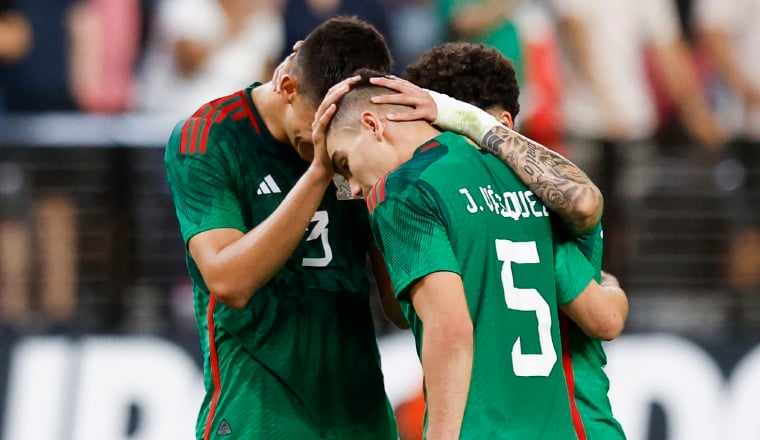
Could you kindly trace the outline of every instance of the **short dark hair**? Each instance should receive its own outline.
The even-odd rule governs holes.
[[[338,16],[325,21],[311,32],[297,52],[292,71],[299,81],[299,93],[316,105],[322,100],[331,86],[348,77],[356,70],[363,67],[370,68],[386,74],[391,72],[393,62],[385,38],[374,26],[356,17]]]
[[[388,110],[404,108],[406,106],[385,104],[380,105],[371,103],[371,97],[380,95],[396,93],[395,91],[384,87],[375,85],[370,82],[370,78],[384,76],[386,73],[364,67],[353,72],[352,76],[360,76],[360,78],[356,83],[352,84],[350,90],[342,98],[336,102],[337,110],[327,127],[327,132],[334,126],[341,126],[347,122],[357,122],[352,119],[358,114],[357,112],[369,107]]]
[[[430,49],[421,55],[418,60],[408,66],[406,70],[406,79],[419,86],[445,94],[483,109],[488,110],[494,107],[500,107],[510,112],[514,119],[519,112],[519,88],[516,77],[516,73],[511,61],[494,48],[481,44],[461,42],[454,42],[444,44]]]

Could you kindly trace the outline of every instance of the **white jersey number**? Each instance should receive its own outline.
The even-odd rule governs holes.
[[[302,265],[308,267],[325,267],[331,262],[333,255],[328,239],[328,227],[329,220],[327,211],[316,211],[311,220],[312,223],[316,222],[309,235],[307,236],[306,241],[310,241],[320,239],[324,250],[324,256],[317,258],[302,258]]]
[[[518,376],[548,376],[557,361],[557,355],[554,349],[551,332],[551,315],[549,306],[537,290],[531,288],[527,289],[515,287],[511,263],[522,264],[535,264],[540,262],[535,242],[514,242],[507,240],[496,240],[495,243],[498,259],[503,262],[501,274],[505,300],[507,307],[514,310],[535,312],[537,318],[540,353],[536,354],[526,354],[522,352],[520,336],[512,347],[512,359],[514,373]]]

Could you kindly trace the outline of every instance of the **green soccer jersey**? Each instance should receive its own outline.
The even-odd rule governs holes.
[[[604,370],[607,360],[601,341],[590,337],[565,315],[560,312],[563,353],[563,366],[571,399],[571,405],[573,413],[573,420],[579,439],[598,440],[625,440],[625,435],[619,422],[614,418],[608,396],[609,380]],[[575,255],[571,259],[577,259],[577,255],[581,255],[589,261],[594,270],[595,279],[600,282],[601,276],[603,238],[601,222],[591,232],[585,235],[561,238],[562,245],[558,245],[557,257]],[[569,276],[558,271],[558,284],[565,283]]]
[[[197,423],[197,438],[250,439],[395,439],[397,435],[392,410],[386,396],[369,305],[369,286],[365,274],[365,257],[370,238],[366,209],[361,201],[337,201],[334,189],[328,190],[300,244],[285,264],[267,284],[258,290],[243,309],[233,309],[215,300],[209,291],[192,256],[187,252],[187,265],[193,284],[196,317],[203,355],[206,393]],[[177,124],[166,148],[165,164],[184,243],[198,233],[219,228],[232,228],[248,233],[275,210],[308,166],[291,146],[277,142],[268,131],[250,96],[254,85],[201,107],[193,116]]]
[[[548,213],[542,204],[510,170],[495,157],[471,147],[464,138],[446,132],[418,148],[410,160],[378,182],[367,198],[375,240],[384,256],[394,288],[415,336],[420,354],[423,327],[408,296],[408,286],[432,272],[451,271],[462,277],[474,328],[474,357],[470,389],[462,427],[462,439],[575,439],[560,355],[561,351],[554,272],[553,234]]]

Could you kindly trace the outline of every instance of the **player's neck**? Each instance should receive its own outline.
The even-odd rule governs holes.
[[[251,92],[253,101],[267,129],[276,140],[288,144],[289,140],[283,124],[286,105],[282,98],[273,88],[273,83],[267,82],[258,87],[254,88]]]
[[[440,131],[425,121],[413,121],[415,122],[398,123],[393,135],[395,147],[404,161],[410,159],[418,147],[441,133]]]

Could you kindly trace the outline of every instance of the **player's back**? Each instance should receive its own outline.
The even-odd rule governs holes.
[[[414,181],[417,173],[418,184],[431,194],[443,218],[454,255],[460,267],[474,328],[474,361],[470,391],[462,429],[462,438],[481,439],[575,439],[560,358],[561,353],[553,263],[553,237],[548,213],[541,203],[507,167],[492,156],[476,150],[462,138],[451,133],[443,133],[420,148],[413,159],[390,175],[398,174],[401,180]],[[412,322],[417,331],[421,331],[420,322]]]

